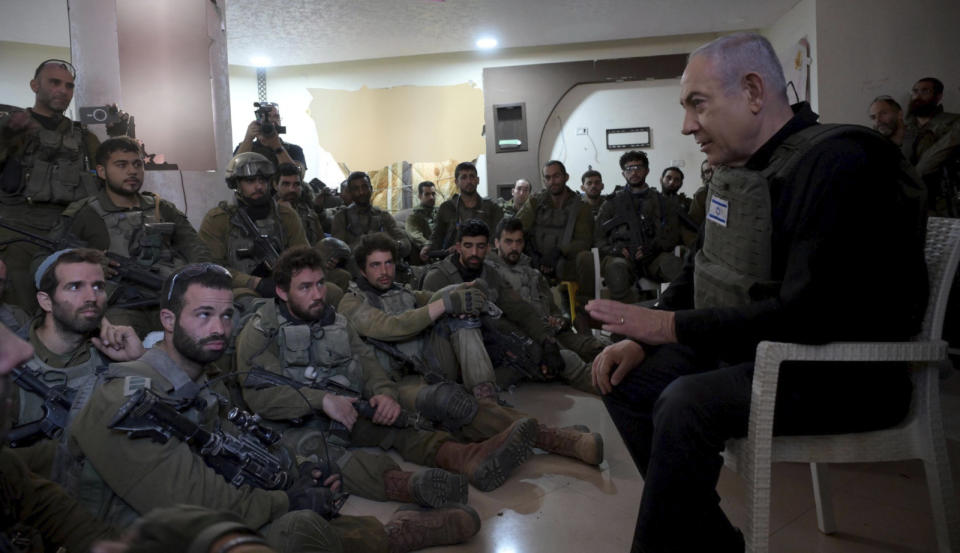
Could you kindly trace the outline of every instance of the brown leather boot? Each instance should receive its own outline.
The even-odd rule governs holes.
[[[465,476],[437,468],[423,469],[415,473],[398,470],[390,470],[383,473],[387,499],[407,503],[415,503],[422,506],[431,507],[437,507],[449,503],[467,503],[468,482]]]
[[[502,485],[513,470],[527,460],[532,453],[531,447],[536,439],[537,425],[535,419],[525,418],[517,421],[500,433],[482,442],[467,444],[463,444],[447,441],[437,450],[436,463],[439,467],[468,476],[471,484],[481,491],[490,491]]]
[[[433,546],[458,544],[463,542],[477,533],[480,529],[481,521],[476,511],[467,505],[451,503],[438,509],[428,510],[412,507],[400,508],[383,528],[387,532],[389,553],[405,553]]]
[[[603,443],[602,436],[598,433],[592,433],[580,431],[581,427],[573,427],[555,428],[540,424],[536,435],[535,447],[542,449],[549,452],[574,458],[591,465],[599,465],[603,460]]]

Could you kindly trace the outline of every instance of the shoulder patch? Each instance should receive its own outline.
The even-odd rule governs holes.
[[[123,395],[126,397],[132,395],[141,389],[150,389],[151,385],[151,379],[147,377],[131,375],[124,377]]]

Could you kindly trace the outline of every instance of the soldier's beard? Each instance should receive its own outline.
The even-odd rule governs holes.
[[[916,117],[931,117],[937,113],[937,105],[932,102],[926,102],[919,99],[911,101],[908,107],[908,113]]]
[[[517,251],[513,251],[506,254],[503,258],[508,264],[512,265],[516,265],[519,261],[522,252]]]
[[[217,341],[222,341],[226,342],[227,338],[222,334],[216,334],[208,336],[198,341],[193,339],[180,324],[178,320],[175,324],[173,336],[173,344],[175,349],[186,358],[196,363],[205,364],[215,361],[223,355],[223,350],[209,350],[202,348],[206,343]]]
[[[98,328],[101,322],[103,314],[103,308],[95,303],[86,303],[73,313],[69,313],[67,308],[63,304],[56,302],[52,302],[52,314],[56,327],[60,330],[76,334],[86,334]],[[80,315],[80,311],[91,309],[92,308],[96,309],[95,315],[91,316]]]
[[[292,302],[288,302],[288,308],[293,316],[302,321],[307,322],[314,322],[320,320],[326,307],[323,300],[319,300],[311,304],[307,309],[303,309],[298,305]]]

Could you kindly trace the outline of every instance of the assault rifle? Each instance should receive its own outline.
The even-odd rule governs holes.
[[[280,374],[261,369],[255,368],[248,373],[244,386],[255,388],[262,388],[274,386],[287,386],[296,389],[307,387],[358,399],[352,404],[357,412],[365,418],[372,418],[376,410],[367,400],[359,399],[361,395],[360,391],[329,378],[307,384]],[[434,424],[417,412],[403,410],[391,426],[398,428],[415,428],[421,430],[434,431]],[[331,430],[339,432],[347,431],[341,423],[331,420]]]
[[[430,369],[422,359],[408,355],[402,351],[394,344],[370,337],[365,337],[365,341],[376,349],[381,351],[397,360],[407,369],[417,373],[423,376],[427,384],[430,385],[446,380],[443,376],[437,372]]]
[[[541,346],[531,338],[516,330],[505,330],[495,325],[490,317],[481,317],[482,325],[483,342],[494,366],[502,366],[510,368],[529,380],[545,382],[551,379],[540,371],[542,352]]]
[[[147,269],[145,265],[131,258],[107,251],[105,255],[111,263],[111,267],[117,274],[119,280],[142,287],[148,290],[159,293],[163,285],[164,277]],[[0,242],[0,246],[21,241],[32,243],[52,252],[67,248],[87,247],[85,243],[65,237],[59,241],[35,234],[6,222],[0,217],[0,227],[19,234],[23,237]]]
[[[250,274],[264,278],[270,276],[276,263],[280,256],[280,252],[276,248],[269,236],[262,233],[250,216],[242,206],[238,206],[236,210],[241,225],[248,235],[252,237],[253,247],[237,250],[238,257],[259,260],[259,263]]]
[[[164,444],[173,437],[186,443],[203,458],[206,463],[233,485],[238,487],[246,485],[269,490],[285,489],[291,482],[293,477],[288,470],[292,464],[287,456],[274,454],[269,448],[281,439],[281,433],[259,426],[259,417],[236,409],[231,410],[228,419],[236,422],[241,433],[237,436],[218,430],[208,431],[179,412],[175,406],[148,389],[144,388],[134,393],[120,408],[107,427],[125,432],[131,439],[148,438]]]
[[[9,443],[12,448],[29,446],[43,438],[52,439],[58,439],[61,435],[68,422],[69,413],[77,391],[65,385],[49,386],[28,368],[21,366],[13,369],[13,378],[15,383],[25,390],[42,398],[44,415],[41,419],[12,428],[8,434]]]
[[[636,259],[636,251],[642,251],[644,256],[649,255],[648,238],[646,231],[650,230],[646,218],[640,215],[632,217],[619,213],[612,218],[602,223],[601,227],[604,233],[609,236],[609,243],[618,255],[621,248],[625,247],[629,253],[628,261],[635,261],[638,265],[641,261]],[[615,230],[623,225],[628,226],[626,231]]]

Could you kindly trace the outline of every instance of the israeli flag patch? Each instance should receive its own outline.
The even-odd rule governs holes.
[[[711,195],[709,208],[707,211],[707,220],[711,221],[725,227],[727,226],[728,212],[729,203],[725,200]]]

